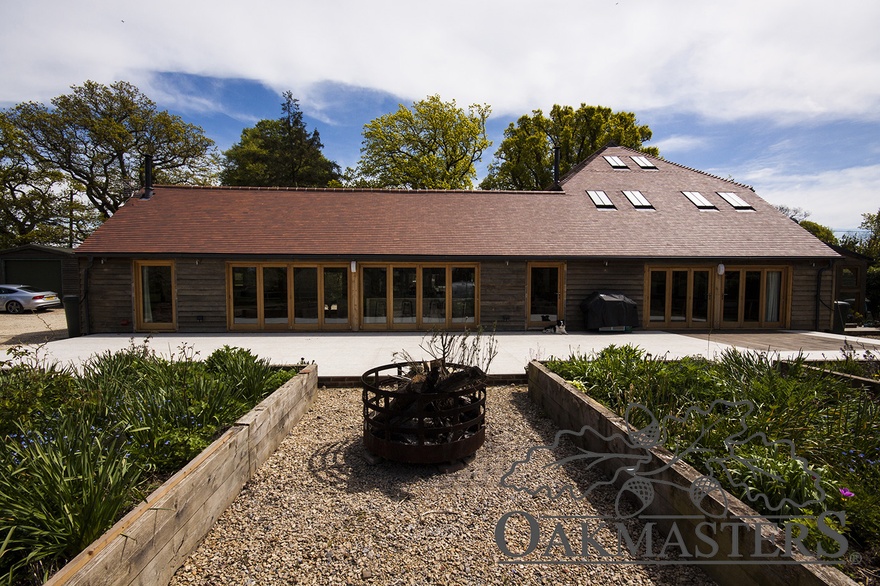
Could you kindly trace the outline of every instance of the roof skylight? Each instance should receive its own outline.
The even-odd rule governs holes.
[[[622,191],[625,195],[630,201],[634,208],[641,209],[653,209],[653,206],[645,197],[640,191],[634,190],[636,191]]]
[[[619,157],[615,156],[605,155],[604,158],[613,168],[618,169],[628,169],[628,167]]]
[[[735,194],[730,192],[715,192],[731,205],[734,209],[739,210],[752,210],[755,208],[746,202],[741,198]]]
[[[682,192],[698,209],[717,209],[715,205],[710,202],[699,192],[684,191]]]
[[[630,157],[641,169],[657,169],[656,165],[650,161],[650,160],[643,156],[632,156]]]
[[[614,205],[604,191],[586,191],[597,208],[602,209],[616,209]]]

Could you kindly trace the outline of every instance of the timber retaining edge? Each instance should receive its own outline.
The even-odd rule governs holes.
[[[216,440],[82,552],[56,573],[46,584],[52,586],[66,585],[115,586],[167,584],[177,569],[204,538],[216,520],[235,499],[244,485],[276,449],[312,404],[317,387],[317,364],[305,368],[236,422]]]

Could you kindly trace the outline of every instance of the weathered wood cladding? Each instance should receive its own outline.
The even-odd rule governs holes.
[[[79,296],[80,292],[80,275],[78,263],[76,258],[72,256],[63,260],[62,267],[62,277],[63,287],[61,292],[62,296],[69,295],[74,295]]]
[[[480,322],[486,328],[494,328],[498,331],[520,331],[526,329],[526,307],[527,263],[523,261],[484,262],[480,264]]]
[[[227,332],[226,277],[226,261],[215,259],[194,259],[188,258],[175,260],[175,288],[177,300],[177,318],[178,330],[182,332]]]
[[[641,309],[644,296],[644,263],[619,260],[604,261],[571,261],[567,263],[566,284],[565,317],[567,330],[585,330],[585,320],[579,305],[587,296],[595,291],[606,291],[623,293],[635,302]],[[639,310],[639,318],[643,317]]]
[[[89,281],[81,286],[83,333],[128,333],[135,332],[133,258],[78,258],[80,276],[88,268]],[[228,330],[226,270],[228,259],[176,258],[171,260],[174,264],[178,330],[185,332],[223,332]],[[578,331],[585,327],[580,304],[593,291],[619,291],[635,301],[644,325],[645,272],[650,266],[643,261],[605,260],[576,260],[565,262],[565,304],[563,317],[569,330]],[[485,327],[503,331],[524,331],[526,327],[528,276],[528,261],[488,261],[480,263],[479,274],[480,323]],[[789,263],[792,283],[784,289],[790,318],[786,326],[795,329],[829,331],[832,327],[832,302],[835,270],[827,263]],[[817,303],[816,286],[821,274],[821,289],[817,324],[816,313]],[[676,263],[684,267],[687,263]]]
[[[80,259],[80,270],[85,274],[81,301],[83,333],[129,333],[134,331],[132,259],[124,258],[113,258],[99,259],[95,258],[91,262],[87,259]]]
[[[804,330],[830,331],[832,327],[832,319],[834,271],[827,263],[804,263],[794,265],[793,270],[791,294],[791,329]],[[818,301],[817,298],[817,283],[821,272],[821,282]],[[818,315],[818,324],[816,320],[816,313],[817,303],[819,308]]]

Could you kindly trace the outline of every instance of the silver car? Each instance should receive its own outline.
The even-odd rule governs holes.
[[[9,285],[5,284],[0,286],[0,308],[11,314],[19,314],[26,310],[36,311],[61,306],[61,301],[57,293],[50,291],[44,291],[25,285]]]

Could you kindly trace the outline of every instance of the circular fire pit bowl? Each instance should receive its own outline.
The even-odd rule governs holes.
[[[405,363],[384,365],[365,372],[362,377],[364,416],[364,442],[367,450],[379,457],[399,462],[418,464],[434,464],[454,461],[474,454],[485,442],[486,375],[478,368],[435,361],[431,363]]]

